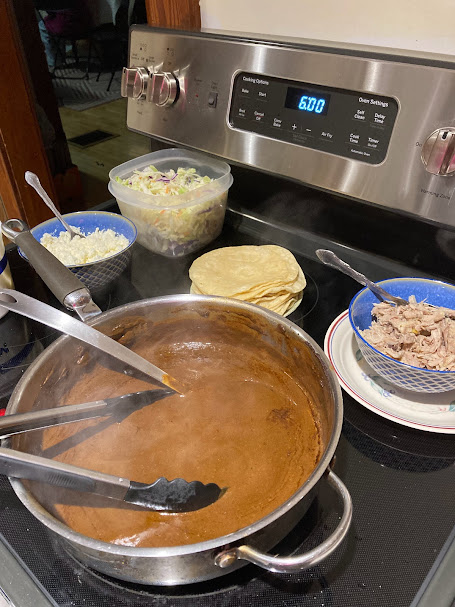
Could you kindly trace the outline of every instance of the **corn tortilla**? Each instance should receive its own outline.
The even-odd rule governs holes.
[[[192,282],[190,292],[196,294],[226,296],[256,304],[283,315],[288,313],[299,305],[306,282],[304,274],[292,253],[285,248],[275,245],[245,245],[236,247],[225,247],[208,252],[194,261],[189,270],[189,275]]]

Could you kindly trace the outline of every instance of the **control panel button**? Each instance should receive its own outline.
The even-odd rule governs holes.
[[[380,141],[378,138],[368,136],[367,145],[367,147],[372,149],[376,149],[379,147]]]
[[[242,84],[242,85],[239,90],[239,95],[241,96],[252,97],[253,93],[252,91],[252,87],[246,84]]]
[[[214,108],[216,107],[218,98],[218,93],[216,92],[211,91],[208,96],[208,100],[207,102],[209,107]]]
[[[387,117],[384,113],[375,111],[373,115],[373,119],[372,121],[375,125],[380,126],[384,126],[387,119]]]
[[[242,120],[250,120],[252,117],[252,112],[251,108],[248,103],[245,103],[243,99],[240,99],[238,105],[232,113],[232,118],[238,118]]]
[[[324,140],[325,141],[334,141],[334,133],[328,130],[322,130],[319,135],[320,139]]]
[[[238,129],[332,154],[373,164],[380,164],[386,156],[393,128],[398,112],[398,102],[390,97],[334,88],[311,83],[298,82],[247,72],[240,72],[235,76],[229,118],[231,126]]]
[[[271,126],[274,128],[279,129],[283,129],[284,124],[283,123],[283,119],[279,117],[273,117],[272,119]]]
[[[254,119],[256,123],[261,123],[261,124],[265,122],[265,111],[264,111],[256,109],[253,112],[253,119]]]
[[[363,122],[366,120],[366,112],[365,108],[357,108],[355,112],[353,118],[358,121]]]

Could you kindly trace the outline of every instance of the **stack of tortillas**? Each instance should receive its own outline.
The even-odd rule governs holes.
[[[196,294],[213,295],[230,297],[256,304],[282,315],[286,315],[295,310],[302,300],[302,293],[306,283],[305,277],[293,254],[285,248],[275,245],[249,246],[242,246],[221,248],[209,252],[196,259],[190,267],[189,274],[192,283],[190,292]]]

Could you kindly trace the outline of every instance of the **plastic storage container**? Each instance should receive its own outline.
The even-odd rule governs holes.
[[[230,166],[226,163],[198,153],[173,148],[147,154],[122,164],[112,169],[109,174],[110,181],[108,187],[110,192],[116,199],[121,213],[133,221],[138,229],[138,241],[151,251],[170,257],[179,257],[193,252],[203,247],[219,235],[223,226],[228,192],[233,180],[230,170]],[[181,195],[158,196],[134,190],[116,181],[116,178],[125,179],[131,176],[135,170],[143,170],[151,165],[163,172],[180,168],[195,168],[198,174],[210,177],[213,181]]]

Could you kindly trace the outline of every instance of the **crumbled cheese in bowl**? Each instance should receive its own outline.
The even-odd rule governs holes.
[[[46,232],[41,238],[40,243],[64,264],[68,266],[75,265],[82,265],[96,262],[119,252],[123,249],[128,246],[129,242],[125,236],[116,233],[111,229],[101,230],[98,227],[94,232],[87,234],[85,238],[78,236],[71,238],[67,231],[62,231],[57,237]],[[81,233],[80,228],[73,227],[74,231]]]

